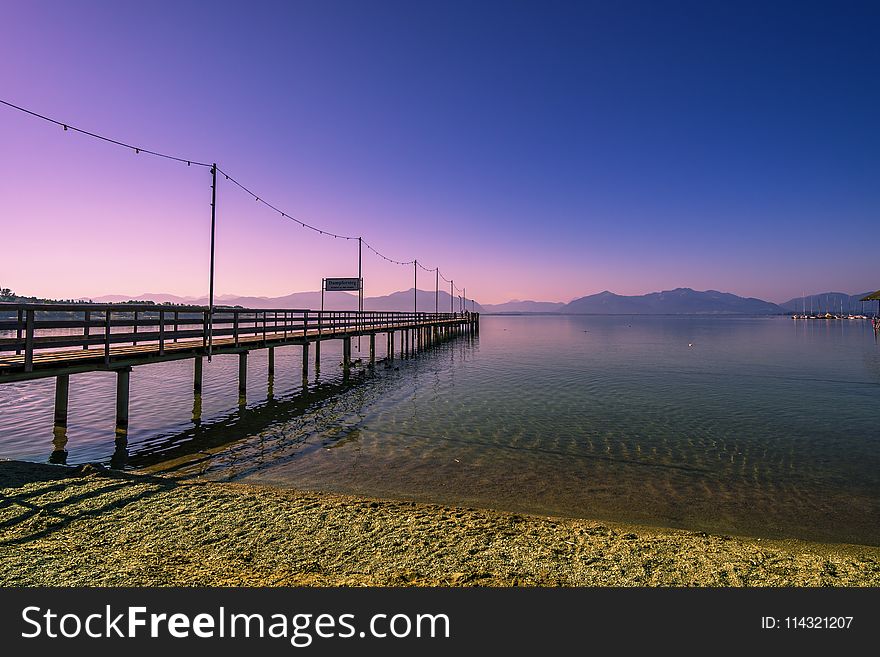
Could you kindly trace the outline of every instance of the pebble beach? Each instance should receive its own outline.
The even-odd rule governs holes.
[[[89,466],[76,468],[0,460],[0,582],[5,586],[670,586],[880,586],[880,548],[715,535],[674,529],[650,528],[579,519],[532,516],[484,509],[451,507],[396,500],[373,499],[325,493],[107,471]]]

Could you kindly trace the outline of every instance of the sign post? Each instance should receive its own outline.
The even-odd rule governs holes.
[[[326,291],[360,291],[360,278],[324,278],[324,286]]]
[[[346,277],[348,278],[326,278],[322,279],[321,294],[321,311],[323,314],[324,308],[324,291],[358,291],[360,295],[362,279],[358,278]]]

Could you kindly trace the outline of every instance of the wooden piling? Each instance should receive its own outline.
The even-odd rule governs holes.
[[[126,434],[128,430],[129,420],[130,380],[131,367],[126,367],[117,370],[116,401],[116,425],[115,429],[117,434]]]
[[[203,357],[199,356],[194,358],[194,372],[193,389],[195,393],[201,393],[202,389],[203,371]]]
[[[54,425],[57,427],[66,427],[68,415],[69,383],[69,375],[64,374],[56,376],[54,417]]]
[[[268,375],[273,376],[275,372],[275,347],[268,347]]]
[[[351,363],[351,338],[347,337],[343,339],[343,366],[346,371],[349,370]]]
[[[245,395],[247,388],[247,364],[248,352],[244,351],[239,354],[239,363],[238,390],[240,395]]]

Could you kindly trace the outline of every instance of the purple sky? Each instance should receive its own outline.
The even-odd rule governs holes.
[[[854,293],[878,288],[880,174],[878,5],[874,3],[759,3],[468,3],[90,3],[12,2],[5,4],[0,44],[0,98],[95,132],[149,148],[217,163],[270,202],[314,225],[364,238],[391,257],[436,266],[484,304],[527,298],[564,301],[606,289],[629,295],[677,287],[710,288],[777,301],[831,289]],[[0,285],[26,294],[58,298],[155,292],[197,296],[207,293],[210,176],[207,170],[135,154],[0,107]],[[218,195],[217,292],[269,296],[319,288],[322,276],[356,276],[356,243],[330,239],[297,227],[220,179]],[[364,274],[368,296],[412,287],[412,269],[389,264],[365,251]],[[419,288],[432,289],[434,277],[420,272]]]

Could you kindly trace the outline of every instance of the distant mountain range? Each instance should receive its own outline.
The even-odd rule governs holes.
[[[215,299],[215,304],[260,309],[310,309],[315,310],[321,308],[321,291],[315,292],[300,292],[278,297],[262,297],[227,295],[218,295]],[[95,303],[118,303],[128,301],[151,301],[157,303],[171,302],[175,304],[192,305],[208,305],[208,297],[185,297],[162,293],[146,293],[138,295],[107,295],[91,298]],[[413,307],[413,288],[406,291],[400,291],[382,296],[364,297],[364,309],[370,311],[411,311]],[[325,292],[324,297],[324,310],[358,310],[358,294],[345,292]],[[417,290],[417,307],[419,312],[433,312],[435,308],[435,291]],[[457,297],[451,301],[449,293],[440,291],[436,301],[441,313],[459,309],[459,301]],[[469,301],[466,308],[478,312],[486,312],[480,304],[472,306]]]
[[[577,299],[566,305],[563,312],[577,314],[776,314],[784,312],[778,305],[755,298],[745,298],[732,294],[712,290],[698,291],[688,288],[677,289],[636,296],[622,296],[607,291]]]
[[[699,291],[688,288],[677,289],[632,296],[619,295],[606,291],[576,299],[568,303],[525,300],[514,300],[500,304],[475,304],[474,309],[478,312],[496,314],[548,314],[719,314],[768,315],[801,312],[804,307],[815,312],[851,312],[862,312],[862,304],[858,301],[868,293],[853,295],[837,292],[828,292],[790,300],[780,304],[713,290]],[[253,308],[297,308],[318,309],[321,305],[321,292],[300,292],[278,297],[255,297],[228,295],[217,296],[215,303]],[[413,309],[413,288],[381,296],[365,297],[364,304],[365,310],[386,311],[405,311]],[[94,302],[119,302],[133,300],[199,305],[207,305],[207,297],[184,297],[160,293],[133,296],[109,295],[93,298]],[[353,310],[357,308],[357,295],[349,293],[333,292],[325,293],[324,306],[326,310]],[[418,290],[418,311],[431,312],[435,307],[435,291]],[[451,308],[458,309],[458,298],[450,305],[450,294],[440,291],[439,296],[439,310],[446,312]]]
[[[560,302],[546,302],[526,300],[525,301],[513,300],[508,302],[500,304],[483,304],[486,313],[509,313],[561,313],[567,304]]]
[[[800,312],[805,304],[808,311],[812,308],[816,312],[841,312],[841,307],[846,313],[863,311],[860,299],[870,293],[851,295],[835,292],[816,294],[807,297],[793,299],[782,304],[777,304],[756,298],[748,298],[713,290],[699,291],[688,288],[677,289],[634,296],[618,295],[608,291],[579,298],[567,303],[558,303],[515,300],[504,304],[485,305],[486,312],[495,313],[622,314],[724,314],[767,315]]]

